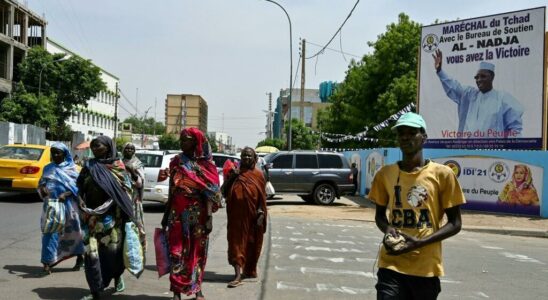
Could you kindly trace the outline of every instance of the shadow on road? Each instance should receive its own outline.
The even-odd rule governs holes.
[[[39,299],[48,299],[52,300],[69,299],[79,299],[89,294],[89,289],[66,287],[52,287],[50,288],[38,288],[31,291],[35,292],[39,297]],[[126,295],[117,293],[113,294],[114,289],[112,287],[101,294],[101,299],[118,299],[122,300],[127,299],[162,300],[168,299],[172,297],[141,295]]]
[[[151,202],[144,201],[146,202],[143,202],[143,210],[148,213],[164,213],[165,208],[165,204],[161,203]]]
[[[5,265],[3,269],[8,270],[8,273],[14,275],[27,279],[30,278],[40,278],[46,276],[42,271],[43,271],[43,267],[41,266],[36,265],[32,266],[24,265]]]
[[[267,201],[267,206],[276,206],[280,205],[289,206],[304,206],[308,205],[312,206],[316,206],[316,204],[314,204],[308,203],[303,200],[304,201],[269,201],[271,200]],[[346,206],[348,205],[341,203],[337,203],[336,201],[325,207],[328,207],[330,206],[335,207],[339,207]]]
[[[220,274],[213,272],[209,271],[205,271],[204,276],[204,281],[211,282],[227,283],[231,281],[234,277],[234,274]]]
[[[0,202],[13,203],[29,203],[29,204],[38,202],[42,202],[37,193],[29,193],[7,192],[0,192]]]

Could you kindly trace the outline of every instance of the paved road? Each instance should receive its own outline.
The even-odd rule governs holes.
[[[340,220],[325,220],[320,216],[308,218],[297,218],[284,215],[271,215],[269,228],[271,240],[266,242],[263,257],[266,261],[261,264],[265,277],[256,282],[248,282],[236,289],[227,289],[226,284],[232,277],[232,268],[226,263],[226,219],[223,209],[214,218],[214,231],[210,237],[210,250],[205,277],[204,290],[208,299],[374,299],[374,264],[381,235],[371,222]],[[442,293],[439,299],[544,299],[548,292],[548,287],[545,282],[548,277],[548,239],[506,236],[462,231],[459,235],[445,242],[444,253],[447,274],[442,283]],[[39,218],[41,211],[41,203],[27,196],[6,197],[0,194],[0,299],[77,299],[87,293],[87,286],[83,272],[70,272],[74,259],[60,264],[52,275],[42,278],[36,275],[41,271]],[[146,269],[139,280],[125,274],[127,289],[123,294],[105,297],[105,299],[140,299],[149,300],[170,299],[169,284],[166,277],[158,279],[155,271],[153,251],[148,251]],[[160,222],[162,205],[147,204],[145,208],[149,245],[152,245],[152,231]],[[290,196],[284,196],[285,200],[296,202],[297,198]]]
[[[321,216],[315,219],[309,219],[281,216],[271,216],[271,242],[263,299],[375,299],[374,285],[376,284],[374,267],[381,235],[372,222],[322,220]],[[447,275],[442,280],[442,293],[438,299],[543,299],[548,293],[548,287],[545,283],[548,273],[548,239],[506,236],[462,231],[456,236],[444,242],[444,256]]]

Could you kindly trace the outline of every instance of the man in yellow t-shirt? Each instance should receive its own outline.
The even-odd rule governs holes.
[[[378,299],[436,299],[441,290],[439,277],[444,275],[442,262],[441,241],[458,233],[461,228],[460,206],[466,202],[456,177],[450,168],[423,158],[423,145],[427,138],[425,120],[418,114],[410,112],[401,116],[393,128],[397,133],[397,138],[403,159],[397,163],[380,168],[375,176],[368,196],[376,205],[376,225],[385,235],[379,259],[378,283],[376,285]],[[392,246],[392,240],[405,239],[396,246]],[[448,222],[440,227],[443,215],[447,216]]]

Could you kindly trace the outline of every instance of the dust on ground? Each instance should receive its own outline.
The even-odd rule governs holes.
[[[351,220],[373,222],[375,213],[374,204],[369,200],[363,197],[353,196],[346,196],[336,200],[333,204],[326,206],[315,205],[306,203],[298,197],[284,197],[284,200],[268,200],[268,212],[272,215],[283,215],[287,216],[318,219],[341,220]],[[548,231],[548,219],[537,218],[537,217],[500,214],[472,211],[462,211],[462,219],[464,227],[478,227],[501,228],[530,229]]]

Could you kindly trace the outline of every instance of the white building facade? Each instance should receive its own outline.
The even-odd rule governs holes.
[[[88,100],[87,107],[79,106],[72,111],[72,116],[65,122],[76,132],[81,132],[84,136],[84,140],[88,141],[100,135],[105,135],[110,137],[114,137],[115,128],[117,125],[115,118],[116,96],[116,89],[119,82],[119,78],[100,67],[101,73],[101,78],[106,84],[106,91],[101,91],[94,97]],[[47,38],[46,48],[48,52],[53,54],[62,53],[68,56],[78,55],[57,42]]]

